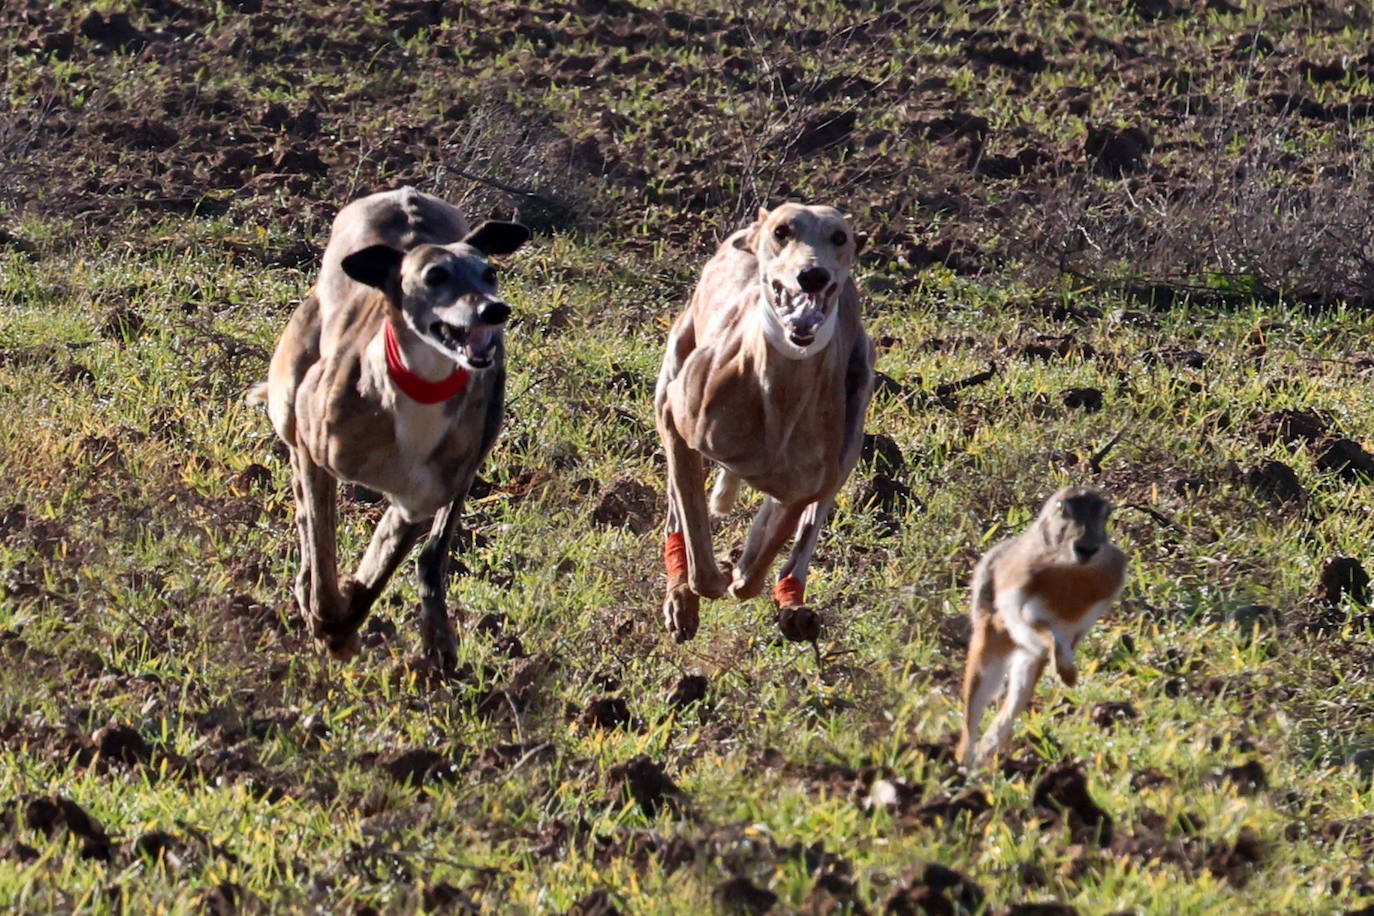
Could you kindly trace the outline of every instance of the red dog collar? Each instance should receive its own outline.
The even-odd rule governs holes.
[[[406,367],[402,360],[395,329],[391,321],[385,320],[385,353],[388,373],[399,389],[414,401],[423,404],[436,404],[454,397],[463,391],[470,380],[470,372],[459,365],[449,377],[437,382],[431,382]]]

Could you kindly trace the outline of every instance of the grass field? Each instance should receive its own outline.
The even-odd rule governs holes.
[[[1338,4],[760,3],[747,10],[713,5],[369,3],[20,3],[0,15],[0,658],[0,910],[27,913],[311,912],[1189,914],[1374,912],[1374,634],[1364,571],[1374,530],[1371,369],[1370,118],[1374,113],[1369,11]],[[416,663],[418,598],[407,567],[366,624],[363,655],[343,666],[315,655],[289,592],[297,563],[287,460],[265,417],[242,403],[294,306],[309,290],[333,211],[352,196],[406,182],[450,197],[476,217],[520,215],[537,236],[506,263],[508,422],[470,503],[450,597],[460,634],[460,671],[437,679]],[[871,239],[859,272],[882,379],[866,427],[874,439],[819,546],[809,591],[825,618],[819,654],[779,639],[768,601],[705,603],[700,635],[679,646],[661,630],[663,461],[649,405],[666,329],[716,242],[764,203],[786,197],[844,205]],[[1028,524],[1041,499],[1068,481],[1099,487],[1119,504],[1112,528],[1132,563],[1122,603],[1084,642],[1076,689],[1046,677],[1003,765],[967,776],[953,763],[969,572],[984,548]],[[382,507],[350,491],[340,549],[355,558]],[[718,527],[722,549],[743,542],[748,504]]]

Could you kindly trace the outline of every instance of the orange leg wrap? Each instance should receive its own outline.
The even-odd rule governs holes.
[[[670,590],[687,581],[687,560],[684,537],[681,532],[673,532],[667,535],[664,551],[664,557],[667,574],[667,585]]]
[[[774,586],[773,593],[777,604],[781,607],[799,607],[804,605],[804,584],[793,576],[787,576],[778,581]]]

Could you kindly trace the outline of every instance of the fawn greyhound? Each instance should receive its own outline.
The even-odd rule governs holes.
[[[267,380],[249,393],[250,402],[266,404],[274,429],[289,448],[302,559],[294,594],[318,644],[335,658],[347,659],[358,651],[357,629],[393,573],[427,528],[430,534],[417,563],[424,649],[446,666],[456,661],[456,636],[447,614],[446,589],[449,544],[477,469],[492,446],[502,422],[505,374],[502,327],[511,309],[498,297],[491,257],[515,252],[530,234],[517,223],[486,222],[472,232],[457,208],[408,187],[364,197],[344,207],[335,219],[317,283],[289,321],[272,357]],[[358,483],[382,492],[390,501],[354,574],[340,584],[336,554],[336,479]]]
[[[663,613],[667,628],[679,642],[693,638],[698,626],[700,597],[750,598],[763,591],[773,558],[794,531],[796,542],[774,588],[780,629],[791,640],[816,640],[820,620],[805,603],[804,588],[811,556],[837,492],[859,460],[864,419],[873,386],[874,349],[862,326],[858,291],[850,276],[863,242],[846,218],[835,208],[788,203],[771,210],[761,209],[755,222],[729,236],[706,265],[689,305],[672,326],[655,394],[656,423],[667,453],[668,497],[665,555],[668,577]],[[731,576],[722,572],[713,555],[703,465],[708,460],[720,466],[708,509],[717,516],[730,510],[742,480],[766,495]]]
[[[1025,710],[1047,661],[1052,661],[1064,684],[1074,686],[1078,677],[1073,655],[1080,639],[1120,593],[1125,580],[1126,554],[1111,543],[1105,526],[1112,507],[1099,493],[1079,487],[1064,487],[1047,500],[1034,523],[1020,535],[995,544],[975,566],[972,584],[971,616],[973,628],[963,690],[965,721],[957,756],[971,770],[1007,747],[1015,718]],[[977,731],[984,711],[1006,681],[1006,697],[988,732],[980,742]]]

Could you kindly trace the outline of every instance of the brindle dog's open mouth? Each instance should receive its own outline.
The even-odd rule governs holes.
[[[471,326],[460,326],[441,321],[433,321],[429,327],[429,335],[450,352],[462,355],[464,361],[470,368],[479,370],[490,367],[493,363],[497,340],[492,328],[483,325]]]

